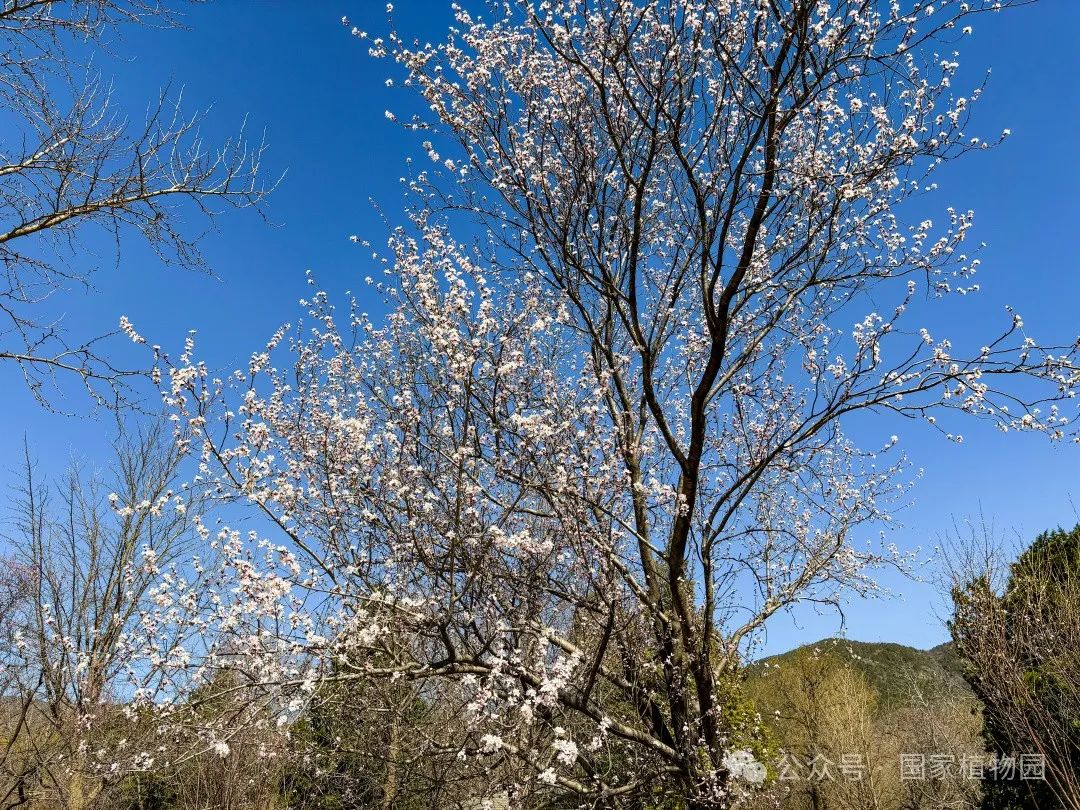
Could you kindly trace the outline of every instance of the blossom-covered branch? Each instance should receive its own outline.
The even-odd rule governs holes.
[[[163,369],[179,442],[199,460],[198,486],[259,516],[248,537],[235,528],[202,529],[228,562],[203,580],[168,590],[168,610],[143,624],[212,640],[196,666],[148,670],[144,696],[204,686],[228,664],[288,722],[325,683],[422,683],[424,700],[463,707],[467,723],[441,736],[465,769],[479,767],[521,807],[562,792],[589,802],[633,802],[654,788],[694,809],[729,807],[758,779],[759,728],[738,706],[738,668],[757,634],[776,613],[805,602],[839,607],[845,594],[877,594],[875,572],[885,565],[906,570],[915,556],[869,542],[887,525],[911,478],[895,435],[862,447],[843,430],[857,413],[911,416],[961,442],[961,420],[983,419],[1003,430],[1072,435],[1067,403],[1080,380],[1074,342],[1040,346],[1014,312],[970,350],[921,326],[938,301],[977,293],[978,258],[966,246],[973,215],[946,207],[939,222],[910,214],[934,204],[934,175],[940,164],[997,142],[969,135],[969,114],[981,88],[958,89],[956,47],[978,15],[1001,3],[711,0],[500,3],[486,19],[458,9],[456,28],[442,45],[410,44],[398,33],[370,42],[374,57],[392,56],[432,113],[404,124],[422,132],[430,167],[414,173],[412,221],[393,232],[379,285],[392,313],[376,324],[354,308],[342,318],[321,291],[307,303],[310,321],[294,333],[285,328],[243,368],[217,379],[189,346]],[[155,637],[149,645],[162,662],[190,651],[191,641],[165,646]],[[477,233],[472,247],[452,234]]]

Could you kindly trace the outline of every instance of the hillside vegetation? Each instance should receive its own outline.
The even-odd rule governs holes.
[[[907,705],[912,699],[912,685],[921,685],[930,691],[962,699],[972,697],[972,693],[961,673],[962,664],[951,643],[947,642],[928,650],[924,650],[889,642],[867,642],[838,638],[828,638],[779,654],[762,659],[747,668],[750,682],[766,683],[772,674],[790,664],[807,651],[814,651],[839,665],[849,666],[865,678],[874,691],[882,709]]]
[[[828,639],[759,661],[749,667],[745,687],[773,738],[777,753],[770,792],[756,806],[795,810],[825,808],[860,810],[867,808],[975,808],[982,791],[974,764],[985,756],[978,703],[960,674],[960,665],[949,644],[923,651],[897,644],[856,642],[841,639]]]

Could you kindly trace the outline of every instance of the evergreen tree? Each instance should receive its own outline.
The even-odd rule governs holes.
[[[1080,780],[1080,718],[1077,714],[1077,651],[1073,639],[1080,592],[1080,525],[1068,531],[1058,529],[1040,534],[1031,546],[1011,565],[1004,592],[996,594],[989,576],[980,576],[953,593],[956,612],[950,627],[959,652],[965,659],[965,678],[984,705],[984,735],[989,752],[1000,759],[1014,757],[1017,766],[986,769],[982,810],[1025,810],[1065,806],[1063,795],[1073,795],[1073,788]],[[1024,771],[1024,757],[1046,758],[1046,779]]]

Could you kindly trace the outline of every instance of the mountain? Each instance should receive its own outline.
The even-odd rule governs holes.
[[[881,707],[886,709],[905,705],[911,701],[915,689],[938,696],[974,697],[961,674],[961,662],[949,641],[929,650],[922,650],[895,643],[855,641],[839,638],[826,639],[757,661],[748,668],[747,677],[751,684],[768,679],[771,674],[793,664],[796,659],[809,653],[850,667],[862,674],[877,694]]]

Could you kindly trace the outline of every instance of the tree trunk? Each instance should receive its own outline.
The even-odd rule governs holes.
[[[383,795],[380,807],[387,810],[395,806],[398,790],[398,760],[400,753],[400,729],[398,721],[395,719],[390,722],[386,770],[383,787]]]

